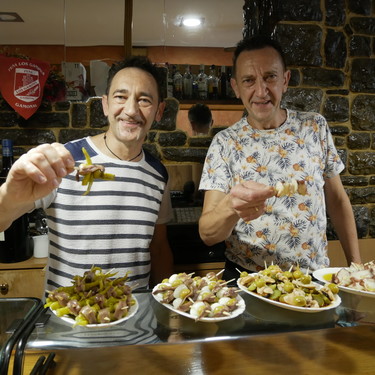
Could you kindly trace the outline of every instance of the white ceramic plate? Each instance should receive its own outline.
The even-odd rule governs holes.
[[[129,319],[135,315],[138,309],[138,303],[137,299],[133,296],[132,297],[135,301],[134,305],[130,307],[128,314],[128,315],[121,319],[111,322],[107,323],[93,324],[88,324],[84,326],[80,325],[77,325],[77,327],[97,328],[101,328],[108,327],[119,324]],[[63,320],[73,325],[77,324],[76,323],[74,319],[66,315],[63,316],[59,318]],[[52,312],[56,315],[56,311],[51,309]]]
[[[332,278],[328,277],[334,274],[335,274],[343,268],[344,267],[328,267],[330,268],[325,268],[314,271],[313,271],[312,275],[318,280],[324,283],[330,283]]]
[[[237,282],[238,287],[243,291],[257,298],[266,302],[285,309],[302,312],[309,313],[315,313],[333,309],[340,305],[342,299],[337,295],[335,295],[335,299],[330,305],[323,307],[316,308],[295,306],[280,302],[269,299],[258,294],[247,290],[247,288],[239,283],[239,278]],[[323,287],[317,283],[312,283],[317,286],[317,290]]]
[[[318,280],[325,283],[329,282],[323,277],[326,276],[324,275],[337,273],[339,271],[345,267],[330,267],[328,268],[320,269],[313,272],[313,276]],[[373,298],[375,298],[375,292],[371,292],[367,291],[359,290],[352,288],[344,286],[338,285],[340,290],[345,291],[345,292],[358,295]]]
[[[198,321],[201,322],[213,322],[211,323],[219,322],[225,320],[232,319],[240,315],[244,312],[245,308],[246,307],[245,302],[241,296],[237,295],[238,306],[236,310],[232,311],[229,316],[217,317],[204,317],[199,319]],[[165,303],[160,302],[154,294],[155,293],[152,293],[153,296],[156,301],[170,310],[181,315],[191,319],[196,320],[197,319],[190,314],[186,312],[184,312],[174,308],[173,305]],[[153,290],[153,292],[157,289],[159,285],[156,285]]]

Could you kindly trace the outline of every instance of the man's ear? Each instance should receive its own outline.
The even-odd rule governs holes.
[[[288,70],[286,72],[285,70],[284,77],[284,83],[283,92],[284,94],[287,90],[288,86],[291,76],[291,72],[292,71]]]
[[[158,123],[160,121],[163,115],[165,109],[166,103],[165,101],[161,101],[163,102],[159,103],[158,109],[155,117],[155,119]]]
[[[239,92],[236,80],[233,78],[231,78],[230,81],[231,86],[234,92],[235,92],[236,98],[240,98]]]
[[[103,95],[102,98],[102,105],[103,111],[106,117],[107,115],[108,117],[108,97],[107,95]]]

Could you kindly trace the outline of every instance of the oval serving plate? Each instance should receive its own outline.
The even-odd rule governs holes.
[[[346,267],[327,267],[329,268],[320,269],[313,272],[313,276],[318,280],[325,283],[329,282],[331,281],[327,281],[327,275],[336,273],[340,270]],[[375,292],[372,292],[360,290],[344,286],[338,285],[338,286],[340,290],[348,293],[367,297],[374,298],[375,298]]]
[[[209,322],[214,323],[230,319],[232,319],[240,315],[244,312],[246,305],[245,307],[245,302],[241,296],[237,295],[238,306],[237,309],[232,312],[231,312],[229,316],[217,317],[204,317],[197,320],[197,322]],[[172,304],[163,303],[157,299],[158,298],[152,292],[152,295],[156,301],[170,310],[178,314],[194,320],[196,320],[196,318],[190,314],[186,312],[184,312],[174,308]],[[159,287],[157,285],[153,288],[153,292]]]
[[[118,320],[107,323],[93,324],[81,325],[77,325],[75,319],[65,315],[59,318],[66,322],[76,326],[78,327],[93,328],[103,328],[113,326],[121,323],[129,319],[135,315],[138,309],[138,303],[137,299],[133,296],[132,297],[135,301],[134,305],[130,307],[128,314],[128,315]],[[56,317],[56,313],[54,310],[50,309],[53,313]]]
[[[280,302],[269,299],[258,294],[247,290],[247,288],[240,284],[238,278],[237,283],[238,287],[243,291],[248,294],[255,297],[268,303],[285,309],[302,312],[307,313],[315,313],[329,310],[335,308],[339,306],[341,302],[341,298],[337,295],[335,295],[335,299],[330,305],[323,307],[316,308],[310,307],[305,307],[295,306]],[[322,288],[321,284],[311,282],[316,285],[318,289]]]

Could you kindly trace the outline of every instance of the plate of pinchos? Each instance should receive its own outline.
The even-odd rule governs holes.
[[[375,262],[371,261],[363,264],[353,263],[348,267],[330,267],[314,271],[313,276],[318,280],[324,283],[330,282],[338,285],[339,289],[345,292],[362,296],[373,298],[375,298]]]
[[[197,322],[205,322],[214,323],[230,319],[237,317],[243,313],[246,307],[243,298],[238,294],[239,290],[235,287],[229,287],[227,282],[220,279],[218,274],[210,272],[204,277],[199,276],[193,277],[193,274],[188,274],[184,273],[174,274],[153,288],[152,293],[155,300],[170,310],[182,316],[193,319]]]
[[[93,266],[90,270],[85,272],[82,276],[74,276],[71,286],[61,287],[49,292],[44,306],[50,309],[54,315],[66,322],[70,323],[74,326],[84,326],[88,328],[102,328],[119,324],[129,319],[135,315],[138,309],[138,300],[133,296],[131,287],[126,284],[128,276],[113,278],[117,274],[109,272],[105,273],[98,267]]]
[[[306,313],[316,313],[336,308],[340,305],[341,299],[338,295],[338,287],[330,284],[323,286],[318,283],[313,282],[310,274],[303,274],[298,268],[294,271],[283,271],[278,265],[271,265],[264,270],[257,273],[252,273],[242,272],[237,282],[238,287],[244,292],[258,299],[281,308]]]

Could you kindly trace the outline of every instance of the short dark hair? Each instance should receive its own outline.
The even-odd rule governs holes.
[[[264,35],[257,35],[252,37],[244,39],[237,43],[236,48],[234,52],[233,59],[233,76],[235,76],[236,70],[236,66],[237,60],[240,54],[244,51],[249,51],[261,49],[268,47],[275,49],[278,53],[281,59],[284,70],[287,70],[287,67],[284,53],[279,43],[274,39],[268,36]]]
[[[161,74],[160,69],[158,69],[156,65],[151,62],[147,57],[143,56],[131,56],[113,64],[112,65],[108,73],[106,95],[108,95],[112,81],[115,75],[121,70],[127,68],[137,68],[142,70],[152,75],[156,82],[159,97],[159,101],[162,102],[164,98],[162,93],[161,86],[162,78]]]
[[[204,126],[211,125],[212,121],[212,114],[210,108],[206,105],[201,103],[197,103],[190,108],[188,112],[188,118],[191,123],[194,123],[198,125]]]

